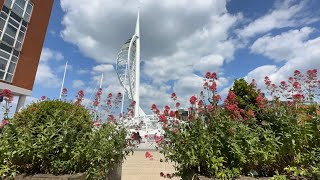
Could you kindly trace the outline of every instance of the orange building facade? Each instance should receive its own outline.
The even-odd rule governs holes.
[[[26,97],[31,95],[39,62],[40,56],[46,33],[54,0],[0,0],[1,13],[0,18],[0,90],[5,89],[10,89],[15,96],[19,96],[19,99],[17,109],[18,110],[24,105]]]

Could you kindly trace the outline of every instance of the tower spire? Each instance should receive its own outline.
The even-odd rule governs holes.
[[[134,109],[135,117],[141,116],[140,115],[139,111],[140,109],[140,96],[139,98],[140,92],[139,88],[140,86],[140,9],[138,9],[137,19],[136,24],[135,30],[135,34],[137,38],[136,43],[136,55],[135,60],[136,58],[135,68],[136,72],[135,70],[135,90],[134,100],[136,101],[135,106],[135,111]]]

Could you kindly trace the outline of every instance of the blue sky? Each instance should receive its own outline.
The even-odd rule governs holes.
[[[117,53],[123,43],[133,35],[137,10],[138,5],[141,9],[141,55],[142,59],[141,70],[141,106],[147,113],[153,103],[163,106],[170,103],[170,92],[176,92],[183,105],[187,106],[189,97],[200,92],[202,85],[202,75],[208,71],[218,72],[220,78],[218,82],[220,93],[225,96],[234,79],[244,77],[249,81],[254,77],[258,82],[258,86],[264,90],[263,77],[270,76],[272,80],[277,82],[286,79],[296,68],[305,71],[312,68],[320,69],[320,0],[267,0],[263,1],[251,0],[165,0],[161,1],[153,0],[130,1],[126,0],[91,0],[89,4],[88,0],[55,0],[46,36],[32,96],[28,98],[28,102],[39,98],[44,95],[50,98],[58,98],[64,65],[67,60],[70,65],[67,72],[65,87],[69,90],[68,99],[73,99],[79,89],[85,90],[86,102],[90,102],[94,89],[98,87],[99,77],[103,72],[105,79],[103,84],[104,94],[121,91],[114,69]]]

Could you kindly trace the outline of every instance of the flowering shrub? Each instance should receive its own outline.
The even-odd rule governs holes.
[[[91,114],[85,107],[80,105],[84,95],[83,92],[79,92],[75,103],[55,100],[48,100],[44,99],[28,106],[14,116],[10,123],[6,122],[1,122],[7,124],[2,129],[0,136],[0,177],[7,177],[14,176],[19,173],[33,174],[38,173],[68,174],[82,172],[87,172],[87,179],[101,179],[105,177],[108,170],[114,165],[122,161],[125,156],[130,152],[126,150],[128,144],[126,139],[127,133],[126,129],[111,122],[106,124],[101,122],[99,128],[93,128],[96,126],[92,122]]]
[[[256,88],[255,81],[249,84],[242,79],[236,81],[230,90],[224,102],[224,108],[217,106],[218,101],[215,81],[217,77],[215,73],[206,73],[204,88],[207,93],[201,92],[199,97],[194,96],[190,97],[190,107],[187,119],[179,118],[179,114],[171,115],[167,113],[170,107],[165,107],[163,113],[157,112],[165,133],[156,139],[165,157],[164,161],[175,161],[177,173],[172,176],[179,176],[183,179],[191,179],[196,174],[222,179],[228,179],[242,175],[249,175],[282,177],[278,173],[288,176],[300,176],[311,177],[319,175],[320,167],[320,122],[315,105],[303,104],[307,101],[314,101],[319,97],[317,88],[319,81],[316,74],[316,70],[309,70],[306,77],[297,71],[292,79],[287,83],[281,82],[280,86],[273,84],[269,78],[264,79],[272,95],[279,101],[280,97],[292,97],[292,102],[279,103],[275,106],[270,105],[262,92]],[[155,104],[150,108],[156,112],[158,109]],[[166,175],[162,172],[161,177],[173,177]],[[206,93],[208,100],[204,99]],[[287,90],[290,94],[284,94]],[[279,87],[284,89],[280,92]]]
[[[10,118],[8,117],[9,111],[11,107],[11,105],[10,105],[13,100],[13,96],[12,92],[8,89],[4,89],[4,91],[3,89],[1,93],[0,91],[0,96],[4,102],[3,110],[4,114],[3,114],[5,119],[6,119]]]

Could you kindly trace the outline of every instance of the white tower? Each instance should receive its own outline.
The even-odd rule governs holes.
[[[138,12],[137,19],[136,23],[135,32],[133,36],[122,46],[117,56],[116,69],[119,81],[123,88],[123,97],[122,101],[121,112],[123,112],[124,100],[125,95],[131,102],[133,101],[137,102],[135,104],[134,115],[135,117],[144,116],[145,114],[140,107],[139,91],[140,83],[140,25],[139,10]]]
[[[135,110],[134,111],[135,117],[139,117],[140,115],[140,97],[139,99],[140,93],[139,89],[140,87],[140,19],[139,10],[138,12],[136,24],[135,33],[136,37],[137,35],[136,46],[136,58],[135,56],[136,64],[135,62],[136,67],[135,70],[136,68],[135,74],[136,72],[135,79],[135,90],[134,99],[136,102]]]

